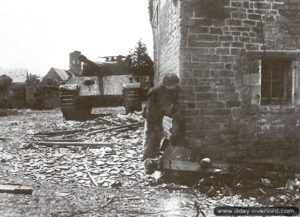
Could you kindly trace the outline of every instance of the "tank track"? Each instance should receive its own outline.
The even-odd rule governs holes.
[[[59,93],[60,102],[61,110],[63,115],[66,120],[85,120],[90,118],[91,116],[91,107],[85,106],[86,107],[82,106],[78,103],[79,98],[79,94],[78,90],[67,90],[61,89]]]
[[[123,102],[126,112],[126,114],[131,113],[132,113],[135,111],[141,111],[142,109],[142,101],[141,97],[140,88],[132,88],[124,91],[123,94],[124,102]]]

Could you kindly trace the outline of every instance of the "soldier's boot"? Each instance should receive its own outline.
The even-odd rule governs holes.
[[[149,159],[145,159],[144,162],[145,173],[148,175],[152,174],[153,173],[157,170],[159,169],[159,159],[157,158],[147,158]]]

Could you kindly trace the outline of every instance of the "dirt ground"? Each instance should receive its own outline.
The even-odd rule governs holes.
[[[210,197],[195,189],[184,186],[164,184],[150,186],[149,177],[144,174],[143,165],[141,160],[143,127],[127,130],[111,131],[89,135],[90,131],[97,129],[107,129],[119,125],[138,123],[143,122],[139,114],[125,115],[122,109],[114,109],[112,110],[103,110],[102,113],[113,113],[107,116],[101,116],[85,122],[65,121],[59,110],[42,111],[22,110],[15,111],[4,117],[0,117],[0,184],[18,184],[33,187],[32,195],[0,193],[0,206],[1,216],[49,216],[53,217],[66,216],[202,216],[196,211],[200,208],[206,216],[214,216],[213,211],[215,207],[227,205],[236,206],[252,206],[259,205],[255,198],[249,197],[245,199],[238,195],[225,196],[220,194]],[[79,147],[71,147],[61,148],[39,146],[37,142],[61,138],[82,141],[112,143],[108,146],[95,148]],[[66,133],[55,135],[46,134],[53,131]],[[88,172],[96,182],[97,186],[92,182]],[[199,206],[197,210],[195,204]]]

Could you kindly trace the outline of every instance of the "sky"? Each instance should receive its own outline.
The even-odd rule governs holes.
[[[37,0],[0,0],[0,67],[7,68],[20,67],[28,69],[30,74],[45,75],[51,67],[55,67],[65,69],[69,69],[69,53],[75,50],[79,50],[91,60],[97,61],[99,56],[119,55],[120,54],[125,55],[136,46],[137,41],[140,39],[146,44],[149,55],[152,56],[153,50],[152,32],[149,20],[148,9],[148,0]]]

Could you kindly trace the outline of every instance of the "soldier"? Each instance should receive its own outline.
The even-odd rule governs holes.
[[[160,142],[162,137],[163,126],[162,125],[164,116],[168,116],[173,118],[172,128],[171,133],[172,134],[170,139],[174,141],[182,137],[183,128],[180,122],[182,123],[182,117],[183,117],[181,108],[178,103],[179,91],[179,77],[175,74],[169,73],[164,76],[162,83],[157,87],[150,89],[147,95],[147,101],[143,113],[145,120],[145,136],[144,147],[143,160],[155,157],[159,155]],[[147,161],[145,161],[146,172],[147,174]]]

